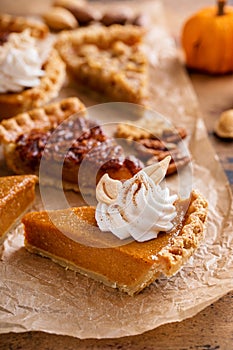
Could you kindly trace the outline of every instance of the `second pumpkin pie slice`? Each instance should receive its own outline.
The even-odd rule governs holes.
[[[111,179],[106,173],[100,180],[96,188],[96,195],[97,203],[96,207],[82,207],[31,213],[27,214],[23,219],[25,234],[25,246],[29,251],[49,258],[65,267],[70,268],[110,286],[133,295],[139,292],[161,275],[172,276],[178,271],[196,250],[202,240],[207,218],[208,204],[204,197],[197,191],[193,190],[187,199],[181,199],[175,194],[170,194],[169,187],[159,186],[166,173],[170,158],[168,157],[162,161],[146,167],[124,183]]]
[[[14,176],[0,177],[0,243],[2,243],[10,229],[12,228],[17,221],[33,202],[35,197],[35,185],[37,181],[37,177],[32,175],[24,175],[20,176]]]

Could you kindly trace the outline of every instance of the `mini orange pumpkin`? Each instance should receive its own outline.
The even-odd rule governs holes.
[[[213,74],[221,74],[233,72],[233,7],[226,6],[226,0],[219,0],[217,3],[217,7],[209,7],[201,10],[188,19],[183,28],[182,35],[182,44],[186,57],[186,64],[189,68]]]

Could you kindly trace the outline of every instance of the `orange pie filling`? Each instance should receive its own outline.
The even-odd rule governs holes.
[[[0,177],[0,242],[4,242],[3,241],[7,233],[13,226],[20,217],[27,209],[31,205],[34,200],[35,196],[35,184],[37,180],[36,176],[30,175],[26,175],[24,176],[18,176]]]

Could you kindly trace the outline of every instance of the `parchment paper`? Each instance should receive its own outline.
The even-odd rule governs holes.
[[[90,279],[63,268],[48,260],[29,253],[23,248],[23,237],[20,226],[10,234],[5,243],[0,263],[0,332],[42,331],[84,338],[98,338],[117,337],[138,334],[168,322],[180,321],[197,313],[233,288],[233,237],[232,230],[233,208],[231,192],[227,180],[207,137],[206,131],[200,115],[197,101],[187,75],[178,59],[174,43],[161,23],[162,13],[161,4],[149,2],[149,11],[154,14],[154,20],[157,24],[149,35],[151,70],[151,93],[150,102],[153,108],[162,113],[175,124],[186,126],[189,133],[189,148],[192,155],[193,187],[199,189],[209,201],[209,214],[207,231],[203,243],[196,253],[179,273],[170,279],[161,278],[135,297],[130,297],[118,291],[104,286]],[[62,95],[75,94],[71,85],[63,90]],[[1,160],[1,175],[9,174]],[[39,195],[33,209],[41,207]],[[146,8],[144,1],[142,6]]]

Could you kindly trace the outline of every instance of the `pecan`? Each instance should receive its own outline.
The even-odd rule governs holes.
[[[43,14],[43,17],[46,23],[51,29],[56,30],[75,29],[78,25],[78,23],[76,19],[71,12],[66,9],[62,7],[53,7],[47,12]]]
[[[119,24],[123,25],[127,23],[131,23],[133,14],[131,9],[124,7],[126,8],[117,9],[110,11],[106,12],[103,16],[100,22],[106,26],[109,26],[113,24]]]
[[[179,255],[182,256],[183,255],[183,251],[182,247],[176,247],[176,246],[171,248],[170,247],[169,252],[175,255]]]
[[[169,150],[173,150],[176,146],[170,145],[172,144],[167,145],[162,141],[161,140],[151,139],[142,139],[137,142],[137,143],[135,147],[137,152],[137,155],[143,159],[147,159],[152,156],[157,156],[160,161],[161,154],[162,155],[162,159],[166,157],[165,156],[170,154]]]
[[[75,6],[79,5],[80,6],[84,6],[86,5],[86,1],[84,0],[55,0],[53,4],[53,6],[57,6],[66,8],[70,6]]]
[[[40,161],[46,144],[51,134],[50,132],[43,133],[34,131],[29,134],[24,134],[20,136],[19,137],[16,142],[16,153],[17,151],[21,160],[34,171],[38,170]]]
[[[135,146],[136,154],[138,158],[144,161],[148,165],[162,160],[170,155],[172,158],[168,168],[167,175],[173,174],[179,169],[185,166],[190,160],[188,156],[182,154],[178,147],[178,143],[167,143],[161,140],[148,138],[144,139],[138,140]]]
[[[175,130],[164,130],[164,132],[162,134],[161,138],[166,142],[172,143],[176,143],[181,142],[179,141],[187,136],[187,133],[185,129],[180,127]]]
[[[167,172],[167,175],[170,175],[174,173],[178,170],[182,168],[190,162],[190,158],[186,156],[182,157],[181,157],[177,160],[172,159],[172,160],[169,165]]]
[[[71,5],[73,6],[68,6],[66,7],[73,15],[76,19],[80,25],[86,25],[90,24],[90,22],[98,21],[100,18],[100,12],[96,9],[92,7],[85,5],[86,6],[82,6],[76,5],[78,6]]]
[[[166,149],[166,146],[164,142],[160,140],[156,139],[141,139],[143,140],[138,140],[140,141],[138,142],[147,148],[153,149],[158,150],[156,149],[162,150]]]

